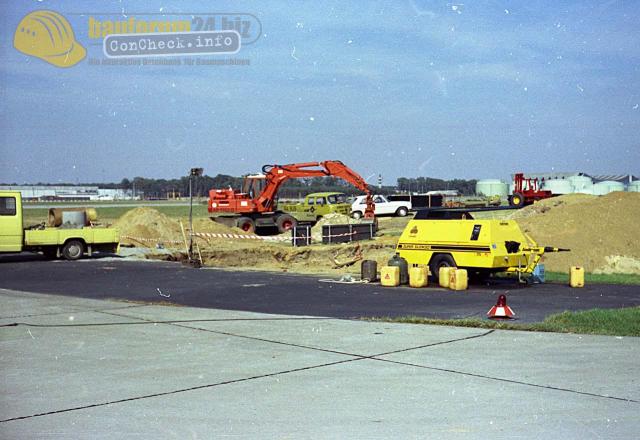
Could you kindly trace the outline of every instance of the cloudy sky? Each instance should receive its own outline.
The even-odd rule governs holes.
[[[398,177],[505,178],[514,171],[581,171],[595,174],[640,172],[640,31],[640,3],[628,1],[479,1],[454,3],[443,1],[329,2],[286,2],[42,1],[5,4],[1,32],[0,182],[86,182],[115,181],[136,176],[172,178],[185,174],[191,166],[203,166],[207,175],[256,173],[263,164],[340,159],[365,177],[381,174],[388,185]],[[252,13],[263,27],[259,39],[228,58],[250,60],[247,66],[206,66],[92,65],[89,61],[104,58],[99,41],[88,37],[89,16],[113,20],[144,19],[151,13],[186,19],[215,12]],[[67,18],[75,32],[77,42],[87,48],[87,57],[75,66],[62,69],[14,49],[13,40],[18,23],[27,13],[40,9],[55,10]]]

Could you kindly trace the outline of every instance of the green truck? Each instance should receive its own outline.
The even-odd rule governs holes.
[[[316,222],[323,216],[332,213],[336,213],[343,214],[347,216],[351,215],[351,204],[347,201],[347,197],[344,193],[334,192],[321,192],[308,194],[304,199],[302,203],[278,203],[278,210],[286,212],[292,215],[300,222]]]
[[[21,193],[17,191],[0,191],[0,253],[15,253],[24,251],[41,252],[46,256],[52,258],[58,258],[63,257],[68,260],[76,260],[85,255],[91,256],[95,252],[117,253],[119,249],[119,234],[116,229],[93,226],[87,210],[81,209],[51,209],[49,215],[49,226],[41,224],[24,228],[23,222],[23,210]]]

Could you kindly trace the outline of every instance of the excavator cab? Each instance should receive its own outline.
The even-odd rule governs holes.
[[[242,193],[248,194],[251,199],[257,198],[257,195],[261,194],[264,189],[266,185],[266,176],[262,173],[258,174],[248,175],[244,177],[243,182],[242,189]]]

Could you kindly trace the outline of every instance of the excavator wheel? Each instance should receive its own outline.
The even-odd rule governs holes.
[[[236,220],[236,226],[240,229],[246,232],[251,233],[255,233],[255,224],[254,220],[248,217],[241,217]]]
[[[294,228],[297,224],[297,220],[292,216],[287,214],[283,214],[278,216],[275,222],[279,232],[282,233],[286,232]]]

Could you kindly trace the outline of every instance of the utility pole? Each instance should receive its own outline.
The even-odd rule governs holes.
[[[188,254],[189,262],[192,263],[196,261],[193,257],[193,220],[192,216],[193,212],[193,192],[192,188],[193,184],[193,180],[203,174],[203,168],[191,168],[189,178],[189,196],[190,200],[189,219],[189,243]]]

